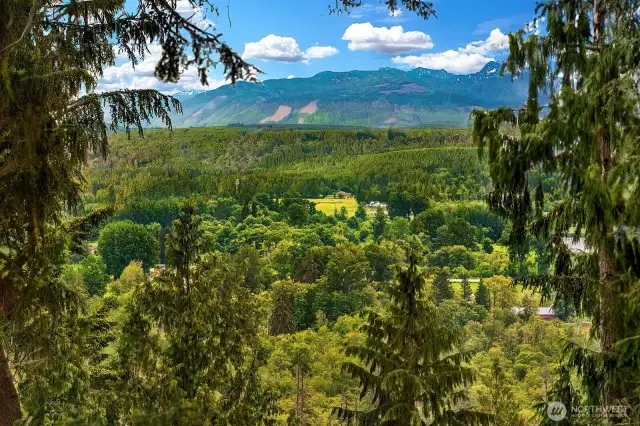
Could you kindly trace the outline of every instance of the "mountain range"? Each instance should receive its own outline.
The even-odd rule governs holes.
[[[433,70],[421,68],[405,71],[392,68],[382,68],[376,71],[322,72],[310,78],[273,79],[258,83],[239,82],[235,86],[226,85],[211,91],[180,93],[178,97],[183,105],[183,115],[173,115],[174,127],[199,127],[238,124],[254,125],[265,124],[326,125],[377,127],[437,127],[469,125],[469,114],[473,108],[494,108],[500,106],[519,107],[526,99],[528,78],[524,75],[512,81],[510,76],[500,77],[500,63],[490,62],[479,72],[466,75],[456,75],[443,70]]]

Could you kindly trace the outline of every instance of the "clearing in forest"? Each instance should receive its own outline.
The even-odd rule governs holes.
[[[343,198],[327,197],[325,198],[308,199],[312,202],[316,204],[316,209],[328,215],[333,215],[336,211],[339,212],[343,206],[347,209],[347,216],[350,217],[354,215],[357,209],[358,205],[356,198]]]

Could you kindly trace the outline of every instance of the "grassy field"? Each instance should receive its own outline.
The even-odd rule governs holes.
[[[454,293],[462,295],[462,283],[460,282],[453,282],[452,281],[451,286],[453,289]],[[470,285],[472,292],[476,293],[478,288],[479,282],[475,282],[474,280],[470,280]]]
[[[358,204],[356,198],[346,198],[342,199],[330,197],[325,198],[313,199],[308,200],[316,204],[316,209],[323,212],[328,215],[333,215],[336,211],[340,211],[342,207],[346,207],[348,218],[354,215],[357,209]]]

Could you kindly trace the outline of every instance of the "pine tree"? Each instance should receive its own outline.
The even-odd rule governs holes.
[[[440,316],[430,293],[424,273],[419,266],[421,260],[415,252],[408,252],[408,266],[396,265],[396,283],[385,290],[391,302],[387,313],[370,310],[367,314],[367,321],[363,329],[366,335],[365,345],[347,348],[348,355],[359,357],[362,363],[349,362],[344,365],[345,372],[358,379],[362,388],[361,397],[371,396],[373,407],[370,411],[357,411],[346,408],[335,408],[333,413],[343,420],[363,425],[458,425],[489,424],[488,416],[466,409],[461,409],[457,405],[465,400],[464,387],[472,381],[472,372],[461,364],[470,359],[470,354],[459,350],[460,338],[459,331],[447,325]]]
[[[481,278],[475,297],[475,301],[477,305],[485,307],[489,311],[491,306],[490,295],[487,286]]]
[[[639,330],[623,319],[623,313],[630,309],[625,294],[638,287],[638,270],[636,266],[637,228],[639,224],[637,210],[640,194],[637,190],[640,123],[637,107],[640,100],[636,78],[640,69],[640,57],[629,52],[640,52],[640,16],[637,12],[640,1],[575,0],[555,0],[538,4],[536,11],[538,24],[547,23],[541,34],[524,29],[510,35],[510,52],[503,70],[517,77],[527,68],[530,88],[526,104],[518,112],[504,107],[494,111],[474,111],[473,137],[481,152],[487,151],[494,188],[487,198],[492,209],[511,220],[513,227],[509,243],[512,248],[525,245],[531,234],[542,237],[549,242],[552,276],[529,279],[528,284],[538,286],[544,295],[554,294],[556,299],[574,304],[578,313],[592,315],[600,342],[602,362],[590,362],[579,355],[585,352],[577,349],[568,361],[578,369],[592,391],[601,393],[603,405],[614,405],[634,395],[634,386],[628,387],[635,379],[626,375],[615,345],[628,337],[640,335]],[[547,214],[543,185],[538,176],[540,171],[553,175],[565,190],[565,198],[551,206]],[[593,252],[586,254],[571,253],[565,242],[569,238],[582,239]],[[543,105],[539,93],[547,88],[548,105]],[[587,378],[605,376],[605,384]],[[597,365],[605,366],[606,371],[594,371]],[[503,131],[517,126],[517,131]]]
[[[272,312],[269,321],[269,334],[273,336],[284,334],[289,334],[295,332],[295,322],[293,313],[294,293],[289,283],[283,282],[277,282],[279,283],[274,283],[272,293],[273,300],[272,305]]]
[[[196,214],[196,208],[194,202],[186,202],[180,209],[178,217],[173,223],[173,228],[169,230],[167,238],[168,242],[166,250],[167,260],[168,264],[177,270],[177,275],[184,280],[184,289],[187,296],[190,291],[192,265],[199,263],[200,242],[202,238],[202,232],[200,229],[201,220]]]
[[[445,300],[453,299],[454,295],[453,289],[450,281],[451,276],[447,269],[442,268],[437,271],[434,279],[433,284],[435,291],[435,299],[438,304]]]

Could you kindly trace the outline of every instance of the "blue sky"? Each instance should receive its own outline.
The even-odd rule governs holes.
[[[441,69],[460,74],[477,72],[487,61],[504,59],[507,45],[506,36],[509,32],[522,27],[533,18],[535,0],[434,0],[437,16],[426,21],[403,8],[394,16],[390,16],[384,5],[376,0],[364,0],[364,6],[352,10],[350,15],[328,15],[328,5],[331,0],[229,0],[229,15],[227,15],[227,1],[219,2],[220,16],[210,13],[196,18],[204,25],[208,21],[215,24],[216,30],[224,34],[224,40],[234,49],[265,72],[261,79],[296,77],[308,77],[323,71],[372,70],[384,67],[407,69],[418,67]],[[160,51],[156,46],[145,61],[134,70],[124,61],[120,61],[105,73],[101,86],[110,89],[121,87],[154,88],[168,92],[196,89],[208,89],[200,86],[193,71],[188,71],[177,85],[168,85],[155,81],[152,71]],[[212,70],[209,90],[224,83],[222,70]],[[179,6],[188,16],[193,14],[187,0],[179,0]]]

